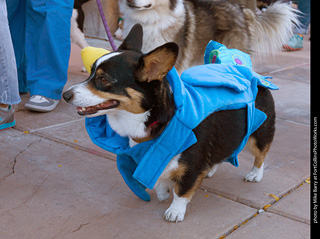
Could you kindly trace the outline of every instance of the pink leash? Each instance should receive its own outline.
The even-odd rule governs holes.
[[[102,21],[103,21],[103,24],[109,40],[109,42],[114,52],[115,51],[117,50],[117,48],[115,44],[111,33],[104,14],[101,2],[100,0],[96,0],[97,2],[98,7]]]

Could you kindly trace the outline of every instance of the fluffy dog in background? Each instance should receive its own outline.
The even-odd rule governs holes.
[[[138,23],[142,25],[144,32],[143,47],[142,51],[147,52],[167,42],[175,42],[179,45],[180,53],[176,64],[176,68],[180,73],[192,66],[202,64],[203,60],[203,55],[206,46],[210,40],[215,40],[225,45],[229,48],[235,48],[247,53],[273,53],[282,47],[282,44],[286,42],[291,37],[293,28],[297,21],[296,10],[286,3],[277,2],[270,6],[264,13],[257,15],[251,10],[236,4],[232,4],[227,1],[213,0],[120,0],[120,9],[124,16],[123,36],[126,36],[134,24]]]

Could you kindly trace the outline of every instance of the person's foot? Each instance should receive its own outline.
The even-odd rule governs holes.
[[[32,95],[34,96],[31,96],[25,105],[25,108],[33,111],[42,112],[49,112],[55,109],[57,106],[59,102],[59,100],[55,100],[44,96],[36,95]]]
[[[293,51],[302,50],[303,48],[303,37],[297,34],[294,34],[290,39],[288,43],[288,44],[283,45],[283,49],[287,51]]]
[[[11,105],[10,105],[5,109],[0,107],[0,130],[2,130],[10,128],[14,126],[15,126],[14,111],[14,107]]]

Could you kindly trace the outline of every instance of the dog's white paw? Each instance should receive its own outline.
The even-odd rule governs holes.
[[[209,178],[213,176],[216,172],[218,168],[219,164],[215,164],[206,176],[206,177],[210,177]]]
[[[261,181],[261,180],[263,177],[263,165],[259,168],[258,168],[254,166],[251,171],[252,172],[249,172],[246,176],[244,180],[250,182],[257,182]]]
[[[167,190],[159,191],[155,192],[157,193],[157,197],[160,202],[162,202],[168,199],[170,195],[169,190],[168,188]]]
[[[173,201],[171,204],[164,214],[164,219],[170,222],[179,222],[184,220],[187,204],[189,203],[189,200],[185,198],[181,197],[178,197],[173,191],[174,197]]]
[[[187,210],[181,210],[177,208],[173,208],[170,206],[166,211],[164,215],[164,219],[167,221],[172,222],[176,222],[176,223],[184,220],[185,211]]]
[[[167,200],[169,198],[170,194],[170,188],[172,188],[172,184],[171,180],[167,179],[164,179],[164,180],[160,178],[155,185],[154,188],[156,192],[158,200],[161,202]]]

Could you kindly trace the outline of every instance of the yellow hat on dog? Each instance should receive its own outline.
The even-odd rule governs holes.
[[[89,46],[90,47],[86,47],[81,50],[81,55],[83,63],[86,69],[89,73],[90,75],[91,71],[91,67],[96,60],[102,56],[108,53],[110,53],[110,51],[106,50],[107,49],[93,47]]]

